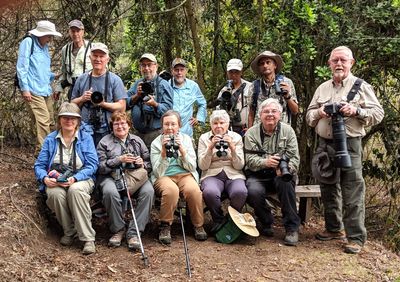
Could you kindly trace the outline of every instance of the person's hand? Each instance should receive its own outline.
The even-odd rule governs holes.
[[[58,101],[60,97],[60,92],[58,91],[54,91],[52,96],[54,101]]]
[[[129,153],[125,154],[124,154],[119,157],[119,158],[122,164],[123,163],[132,163],[134,162],[136,157],[132,154]]]
[[[93,92],[93,89],[91,88],[88,90],[84,91],[82,96],[81,97],[82,102],[86,102],[91,101],[91,96]]]
[[[232,139],[232,137],[227,134],[225,136],[224,134],[223,140],[227,142],[230,150],[232,151],[230,152],[234,152],[236,148],[236,147]]]
[[[357,109],[356,107],[348,103],[344,103],[341,108],[340,111],[344,116],[350,116],[348,117],[354,116],[356,115]]]
[[[155,100],[153,95],[148,95],[148,96],[150,99],[146,102],[144,103],[147,105],[155,108],[159,105],[158,104]]]
[[[192,127],[198,124],[199,123],[197,119],[198,118],[192,117],[190,120],[190,124]]]
[[[30,92],[31,91],[23,91],[22,94],[23,99],[27,102],[31,102],[32,100],[32,96]]]
[[[286,96],[287,94],[288,96],[292,93],[289,92],[291,92],[291,88],[289,84],[286,82],[281,82],[280,85],[281,89],[287,92]]]
[[[59,186],[58,183],[57,183],[55,178],[45,177],[43,181],[46,186],[46,187],[51,188],[57,187]]]
[[[57,182],[57,185],[63,188],[67,188],[71,186],[72,184],[76,182],[74,177],[70,177],[67,180],[69,181],[65,182]]]
[[[210,142],[211,140],[211,142],[208,148],[208,149],[211,153],[213,149],[218,142],[224,138],[220,135],[215,135],[211,138]]]
[[[325,118],[329,117],[327,113],[326,113],[324,109],[325,107],[325,105],[323,105],[318,109],[318,113],[321,118]]]
[[[280,156],[276,154],[277,155],[272,155],[266,158],[266,167],[273,168],[277,168],[279,164],[280,160]]]
[[[134,156],[134,161],[135,165],[143,167],[144,166],[144,162],[142,158],[140,156],[136,156],[135,158]]]

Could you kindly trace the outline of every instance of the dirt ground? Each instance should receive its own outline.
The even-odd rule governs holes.
[[[224,245],[216,242],[212,236],[205,242],[196,242],[190,229],[187,233],[192,279],[187,276],[181,229],[178,220],[173,226],[172,233],[173,241],[171,246],[163,246],[157,242],[157,212],[154,212],[152,222],[148,224],[143,239],[145,252],[149,258],[149,266],[144,268],[140,253],[129,252],[126,245],[113,249],[106,247],[109,235],[105,219],[94,219],[97,253],[86,257],[80,253],[82,246],[78,241],[71,247],[64,247],[59,244],[60,235],[55,228],[49,228],[44,217],[39,211],[35,181],[33,175],[33,157],[19,149],[7,148],[0,156],[0,281],[228,281],[400,281],[400,257],[383,247],[377,239],[370,239],[360,255],[349,255],[342,252],[343,241],[320,242],[314,239],[314,234],[323,227],[321,217],[316,214],[300,231],[300,241],[297,247],[288,247],[281,244],[284,233],[279,221],[276,225],[276,234],[274,238],[268,238],[261,236],[257,238],[244,237],[231,245]],[[210,227],[209,216],[207,214],[206,229]]]

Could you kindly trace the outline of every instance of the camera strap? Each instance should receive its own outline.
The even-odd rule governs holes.
[[[358,92],[359,91],[364,80],[360,78],[357,78],[352,87],[347,96],[347,102],[349,102],[353,100],[355,96]]]
[[[244,101],[243,92],[246,85],[245,83],[242,83],[238,89],[235,92],[232,96],[234,98],[232,106],[232,109],[234,109],[236,108],[239,96],[240,95],[241,95],[241,99],[242,109],[244,106]]]
[[[76,170],[76,147],[77,139],[75,138],[74,142],[73,140],[72,155],[69,161],[68,166],[72,167],[74,173]],[[62,143],[60,139],[58,139],[59,146],[60,162],[62,168],[63,166],[63,147]]]
[[[69,69],[67,69],[67,74],[70,76],[72,76],[72,56],[73,46],[73,42],[70,42],[67,46],[64,55],[64,62],[65,60],[68,55]],[[91,44],[90,40],[86,46],[86,40],[84,40],[85,52],[84,51],[83,68],[83,72],[81,73],[85,73],[86,71],[86,59],[87,53],[89,48],[91,48]]]
[[[107,70],[105,74],[105,86],[103,95],[103,99],[105,102],[109,102],[107,100],[108,95],[109,79],[109,71]],[[90,72],[89,75],[88,79],[89,81],[88,89],[90,89],[92,85],[92,72]]]

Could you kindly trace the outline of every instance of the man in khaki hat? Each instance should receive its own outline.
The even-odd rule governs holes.
[[[182,125],[180,132],[187,134],[191,137],[193,137],[193,126],[199,123],[204,124],[207,116],[207,103],[202,93],[198,84],[194,81],[186,77],[188,70],[186,61],[181,58],[175,58],[172,63],[171,69],[173,77],[171,81],[171,85],[173,90],[173,109],[180,113]],[[196,117],[193,116],[193,107],[195,103],[198,107]]]
[[[161,116],[167,111],[173,108],[173,91],[169,83],[160,77],[157,73],[158,66],[156,58],[152,53],[145,53],[140,57],[139,62],[140,71],[143,77],[137,80],[134,84],[128,91],[127,108],[131,109],[131,113],[133,125],[136,131],[135,134],[139,136],[144,142],[149,149],[152,141],[159,136],[162,127],[161,122]]]
[[[53,101],[50,97],[52,93],[51,83],[55,77],[50,68],[51,64],[51,58],[49,52],[49,43],[54,36],[62,37],[60,33],[56,31],[54,24],[49,21],[42,20],[37,23],[37,27],[29,32],[29,36],[22,40],[19,47],[18,58],[16,67],[19,85],[21,90],[23,99],[29,104],[34,116],[36,125],[37,137],[36,154],[38,153],[43,143],[44,139],[50,132],[50,127],[54,125]]]
[[[259,105],[268,98],[273,98],[278,99],[283,108],[281,120],[286,123],[290,124],[292,115],[298,113],[298,102],[293,82],[288,78],[280,73],[283,66],[283,62],[281,56],[270,51],[265,51],[257,55],[258,56],[251,62],[251,67],[254,73],[258,75],[260,78],[254,81],[250,89],[250,109],[248,123],[249,128],[250,127],[259,121],[257,113]]]
[[[96,146],[103,137],[111,132],[109,125],[112,113],[116,111],[125,111],[126,105],[125,99],[127,98],[125,87],[120,77],[107,69],[107,65],[110,59],[108,47],[102,43],[92,43],[90,58],[93,70],[80,75],[77,80],[73,89],[71,98],[73,103],[75,103],[81,108],[82,122],[81,126],[83,130],[91,134]]]
[[[249,92],[251,84],[250,82],[242,78],[243,68],[243,62],[239,59],[234,58],[229,60],[227,64],[227,76],[228,80],[227,85],[222,88],[218,95],[218,101],[221,101],[222,94],[227,91],[231,94],[232,100],[232,104],[231,109],[224,109],[230,114],[231,124],[232,130],[243,136],[247,129],[248,117],[249,109],[248,105],[249,101]],[[220,104],[217,108],[220,109],[224,108]]]
[[[90,47],[91,45],[89,41],[84,39],[84,27],[83,23],[79,20],[76,19],[69,22],[69,34],[71,41],[64,46],[61,51],[62,55],[61,74],[58,80],[54,94],[54,98],[58,99],[61,92],[67,87],[69,87],[67,97],[69,101],[71,98],[72,90],[78,76],[92,69],[90,58]]]

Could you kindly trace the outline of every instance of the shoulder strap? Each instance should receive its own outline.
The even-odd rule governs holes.
[[[255,120],[257,106],[258,100],[258,98],[260,90],[261,81],[258,79],[253,82],[253,92],[252,99],[251,108],[253,111],[253,117]]]
[[[91,41],[89,41],[85,49],[83,64],[83,73],[85,73],[86,69],[86,59],[87,53],[89,48],[91,48]]]
[[[357,78],[352,87],[347,96],[347,102],[349,102],[353,100],[356,94],[357,94],[361,87],[362,82],[363,84],[363,79],[359,78]]]

